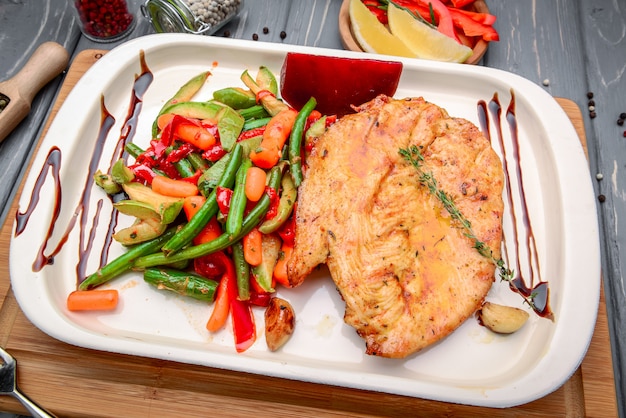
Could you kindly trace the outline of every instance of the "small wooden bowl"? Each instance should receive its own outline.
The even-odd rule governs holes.
[[[355,39],[352,32],[349,14],[349,8],[350,0],[344,0],[341,6],[339,16],[339,31],[344,48],[353,51],[364,52]],[[480,39],[473,48],[473,54],[463,63],[468,64],[477,64],[486,52],[488,46],[488,42]],[[473,11],[484,13],[489,13],[489,10],[484,0],[476,0],[473,4]]]

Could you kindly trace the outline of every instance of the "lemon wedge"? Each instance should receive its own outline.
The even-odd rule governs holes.
[[[468,59],[473,53],[472,49],[464,45],[458,43],[453,39],[439,32],[425,23],[417,19],[409,12],[394,5],[390,1],[387,13],[389,26],[391,33],[401,40],[418,58],[441,61],[462,63]]]
[[[361,47],[365,52],[407,57],[415,58],[415,53],[400,39],[392,34],[369,10],[360,0],[351,0],[349,7],[349,14],[353,35]]]

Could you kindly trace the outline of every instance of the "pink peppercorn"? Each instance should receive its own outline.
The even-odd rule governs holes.
[[[134,22],[134,18],[133,14],[129,12],[126,0],[74,0],[74,4],[85,36],[93,40],[112,40],[116,39],[131,29]]]

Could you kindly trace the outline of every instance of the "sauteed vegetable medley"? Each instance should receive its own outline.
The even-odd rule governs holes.
[[[213,309],[206,326],[211,333],[225,327],[230,314],[237,352],[247,350],[256,340],[253,306],[268,307],[278,286],[287,286],[286,262],[293,248],[294,227],[292,214],[296,203],[297,188],[302,180],[304,145],[306,138],[320,135],[336,119],[316,111],[316,100],[312,97],[298,110],[280,100],[276,76],[265,67],[260,67],[255,77],[246,70],[241,76],[242,85],[214,91],[212,100],[198,102],[194,98],[209,76],[208,71],[190,79],[162,108],[153,124],[150,145],[145,150],[132,143],[125,147],[130,158],[117,161],[109,173],[97,172],[93,180],[107,193],[114,196],[123,193],[125,198],[114,203],[115,210],[135,218],[133,225],[115,232],[113,238],[128,248],[126,252],[84,279],[76,291],[68,295],[67,304],[69,310],[115,309],[118,298],[115,289],[100,290],[95,288],[130,270],[141,270],[145,281],[153,286],[213,304]]]

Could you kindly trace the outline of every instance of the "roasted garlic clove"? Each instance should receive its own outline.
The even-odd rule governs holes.
[[[525,311],[521,309],[513,307],[501,305],[489,302],[485,302],[478,312],[478,317],[484,326],[496,333],[507,334],[513,333],[520,329],[525,323],[529,317],[529,314]]]
[[[265,333],[266,343],[270,351],[276,351],[288,341],[294,331],[295,325],[295,314],[293,308],[286,300],[277,297],[273,297],[265,312]]]

